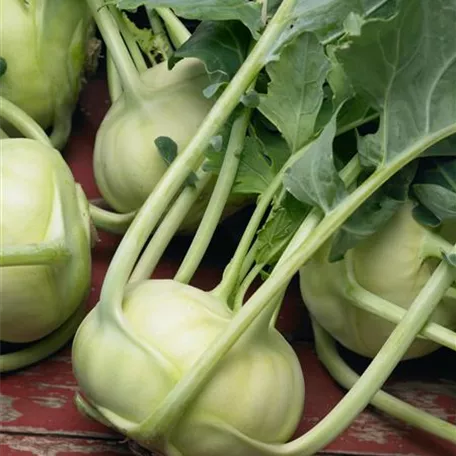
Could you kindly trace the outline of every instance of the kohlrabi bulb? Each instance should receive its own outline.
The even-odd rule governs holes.
[[[160,154],[155,144],[156,138],[162,136],[170,137],[177,145],[179,153],[185,148],[214,104],[215,98],[208,99],[203,94],[203,90],[210,84],[204,64],[199,59],[187,58],[180,61],[169,71],[167,62],[163,62],[149,69],[140,76],[146,88],[143,99],[135,99],[127,92],[122,94],[114,103],[103,120],[97,133],[94,151],[94,172],[97,185],[103,197],[112,208],[122,213],[138,210],[155,187],[168,166]],[[215,181],[215,179],[202,193],[180,230],[193,230],[201,219]],[[230,197],[225,215],[234,212],[245,205],[248,197],[236,195]]]
[[[115,428],[129,436],[129,430],[153,414],[183,375],[192,370],[200,357],[220,336],[230,323],[234,313],[220,299],[191,286],[170,280],[149,280],[128,285],[122,305],[121,330],[103,314],[99,303],[78,329],[73,346],[73,371],[85,398]],[[142,445],[163,454],[189,456],[224,456],[231,454],[250,456],[253,450],[244,440],[253,439],[267,443],[287,441],[295,430],[303,411],[304,385],[301,367],[295,353],[278,331],[268,326],[267,329],[249,328],[219,363],[200,392],[178,420],[162,439],[152,438],[146,434],[132,437]],[[124,333],[130,333],[137,343],[132,342]]]
[[[20,343],[35,341],[53,332],[72,315],[81,304],[88,293],[91,275],[90,250],[90,233],[87,201],[80,187],[76,185],[69,169],[57,150],[31,139],[2,139],[0,147],[0,160],[1,164],[0,193],[0,254],[3,264],[0,268],[0,337],[3,341]]]
[[[11,101],[27,113],[45,129],[52,128],[51,138],[56,148],[61,148],[66,141],[70,131],[72,114],[78,98],[81,85],[81,79],[86,59],[89,38],[93,32],[90,13],[85,1],[79,0],[1,0],[0,29],[0,56],[7,62],[7,71],[0,79],[0,95]],[[1,122],[2,129],[7,127]]]
[[[328,262],[330,243],[325,244],[300,270],[300,286],[303,299],[313,317],[337,340],[346,347],[363,356],[374,357],[390,335],[395,325],[354,305],[354,296],[350,293],[355,293],[358,286],[405,309],[409,308],[436,268],[436,260],[428,254],[439,249],[433,243],[432,239],[435,234],[415,221],[412,215],[412,203],[410,202],[400,208],[387,224],[382,229],[347,252],[344,260],[333,263]],[[456,301],[446,296],[435,311],[432,320],[452,329],[456,328]],[[412,358],[425,355],[440,347],[434,343],[423,339],[414,341],[404,358]],[[456,233],[445,227],[440,234],[446,240],[455,239]],[[358,295],[361,299],[369,299],[369,295],[362,297]]]

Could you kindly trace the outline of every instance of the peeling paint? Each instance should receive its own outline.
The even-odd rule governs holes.
[[[16,398],[7,396],[0,393],[0,421],[4,423],[7,422],[11,422],[15,421],[23,415],[23,414],[18,411],[13,407],[13,403]]]
[[[57,396],[33,396],[29,398],[35,403],[39,405],[47,408],[51,408],[55,409],[62,408],[66,405],[67,401],[66,398]]]
[[[72,453],[83,454],[97,455],[109,452],[111,455],[115,450],[115,454],[123,455],[127,455],[131,454],[126,447],[117,442],[103,442],[92,440],[78,442],[74,441],[44,438],[39,438],[28,436],[24,436],[19,439],[17,436],[2,435],[1,444],[13,450],[27,452],[34,455],[41,456],[58,456],[63,454],[67,455]]]
[[[73,391],[78,391],[79,389],[77,385],[75,384],[66,385],[60,384],[52,384],[41,382],[36,382],[35,381],[34,386],[41,390],[46,389],[61,389]]]

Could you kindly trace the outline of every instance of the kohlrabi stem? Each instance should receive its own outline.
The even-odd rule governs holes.
[[[387,181],[400,170],[432,145],[450,135],[456,133],[455,123],[413,144],[393,160],[378,169],[336,207],[327,214],[306,240],[288,259],[281,267],[273,270],[270,278],[262,284],[233,318],[226,330],[208,348],[194,367],[185,374],[156,410],[138,426],[130,431],[139,437],[146,432],[151,438],[162,435],[176,423],[209,379],[221,359],[264,311],[269,312],[268,305],[276,305],[275,297],[279,295],[292,277],[362,204]],[[351,423],[354,418],[367,404],[372,396],[383,383],[383,376],[397,364],[413,340],[424,325],[447,289],[455,279],[454,273],[446,263],[442,262],[403,319],[393,332],[376,360],[373,372],[368,369],[364,374],[358,388],[354,388],[334,411],[304,436],[282,447],[281,454],[305,456],[311,455],[330,442]],[[286,1],[280,5],[287,5]]]
[[[256,278],[260,273],[265,265],[264,263],[257,263],[250,271],[245,277],[239,286],[238,286],[234,300],[233,307],[233,311],[236,312],[242,307],[244,301],[245,295],[252,284]]]
[[[150,8],[146,8],[147,13],[149,21],[151,28],[156,40],[156,46],[158,50],[167,61],[169,59],[173,51],[172,46],[170,42],[163,24],[155,9]]]
[[[222,216],[227,201],[230,195],[238,169],[246,135],[251,115],[251,109],[244,108],[241,114],[234,120],[229,139],[222,166],[213,191],[202,219],[200,223],[190,246],[174,278],[174,280],[184,283],[189,283],[201,262],[205,254]]]
[[[456,288],[452,287],[450,287],[445,295],[445,297],[455,300],[455,305],[456,303]]]
[[[0,267],[15,266],[48,265],[54,265],[68,260],[72,254],[70,250],[65,246],[65,242],[61,240],[47,242],[34,244],[7,245],[2,245],[0,249]]]
[[[386,413],[410,425],[452,442],[456,444],[456,426],[444,420],[438,418],[380,390],[373,397],[371,401],[372,405]],[[359,380],[359,375],[350,368],[338,354],[335,343],[328,333],[314,320],[313,325],[317,353],[319,358],[334,379],[340,384],[347,389],[352,388]]]
[[[0,97],[0,118],[5,120],[13,126],[26,137],[37,140],[52,147],[53,147],[49,137],[46,134],[40,125],[21,109],[7,99]]]
[[[228,300],[236,286],[242,278],[247,272],[253,262],[252,256],[249,252],[250,247],[265,214],[274,196],[281,187],[285,171],[299,158],[307,151],[308,147],[306,146],[290,157],[285,164],[277,174],[264,193],[259,196],[256,207],[243,234],[236,250],[231,260],[224,270],[222,281],[211,293],[225,300]]]
[[[119,313],[114,308],[120,305],[123,294],[123,289],[129,278],[137,258],[147,239],[189,174],[202,159],[206,149],[209,145],[212,137],[216,135],[239,103],[242,96],[268,60],[268,56],[279,38],[288,25],[289,14],[296,4],[296,0],[284,0],[262,35],[236,74],[217,100],[188,145],[173,162],[164,174],[137,214],[120,244],[109,267],[102,289],[100,305],[104,308],[108,319]],[[100,0],[88,0],[95,14]]]
[[[424,239],[421,246],[420,250],[420,256],[423,258],[433,258],[442,259],[444,254],[448,252],[452,247],[451,243],[442,237],[437,234],[430,231],[427,231]]]
[[[145,72],[148,68],[145,60],[137,41],[131,32],[129,28],[125,18],[115,6],[108,6],[110,12],[112,16],[115,20],[120,31],[122,37],[126,45],[135,65],[138,72],[141,73]]]
[[[106,210],[97,206],[93,204],[89,204],[89,208],[90,216],[94,225],[98,228],[111,233],[120,234],[124,234],[127,230],[137,212],[123,213],[117,213]]]
[[[185,26],[173,12],[168,8],[159,7],[155,10],[161,18],[162,18],[164,22],[171,40],[175,48],[178,48],[190,38],[191,34]]]
[[[52,130],[49,138],[54,148],[58,150],[62,150],[67,141],[71,131],[72,123],[72,115],[71,108],[67,105],[62,105],[57,111],[54,115]]]
[[[79,412],[84,416],[85,416],[104,425],[109,428],[112,428],[112,424],[100,413],[93,407],[82,397],[80,393],[76,393],[74,397],[74,403]]]
[[[107,50],[107,58],[106,62],[107,68],[107,79],[110,98],[113,104],[120,96],[123,92],[122,83],[118,72],[109,50]]]
[[[83,303],[69,318],[69,319],[53,332],[44,338],[25,348],[8,354],[0,355],[0,372],[7,372],[23,368],[30,365],[38,362],[56,352],[66,344],[72,338],[86,314],[86,308]]]
[[[357,281],[354,274],[352,263],[348,255],[345,260],[348,268],[347,280],[349,285],[346,292],[353,301],[353,305],[359,308],[393,323],[399,323],[406,313],[405,309],[370,292],[361,286]],[[453,331],[437,323],[429,322],[423,329],[421,333],[426,338],[456,351],[456,333]]]
[[[201,166],[196,173],[197,180],[194,186],[186,186],[163,219],[143,253],[139,259],[130,277],[130,282],[145,280],[151,276],[161,257],[172,239],[184,220],[189,211],[191,211],[193,205],[209,182],[212,174],[205,172]]]
[[[128,92],[129,96],[141,98],[141,90],[143,87],[138,71],[133,62],[132,58],[127,49],[115,20],[112,16],[104,0],[86,0],[90,8],[101,34],[112,57],[120,77],[124,90]]]

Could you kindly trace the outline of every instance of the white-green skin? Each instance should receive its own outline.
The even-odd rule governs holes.
[[[84,300],[90,288],[91,272],[90,251],[91,247],[88,204],[80,187],[76,185],[69,169],[57,150],[32,139],[3,139],[0,144],[1,178],[0,204],[2,209],[0,220],[1,250],[31,244],[41,244],[60,240],[63,247],[70,254],[60,261],[44,265],[10,266],[0,267],[0,340],[19,343],[35,341],[51,333],[70,317]]]
[[[128,435],[128,428],[141,422],[154,412],[181,377],[192,368],[203,353],[229,325],[233,314],[222,300],[191,286],[170,280],[149,280],[130,284],[124,296],[122,318],[125,329],[146,346],[149,353],[130,341],[113,325],[103,320],[98,305],[86,318],[78,330],[73,345],[73,369],[79,385],[85,397],[115,427]],[[147,436],[143,436],[142,445],[171,455],[200,456],[211,456],[215,454],[233,454],[247,456],[251,455],[251,446],[241,444],[242,439],[233,438],[233,433],[240,433],[263,442],[284,442],[293,434],[302,414],[304,398],[304,385],[302,371],[295,353],[275,328],[264,330],[254,325],[237,343],[216,368],[216,372],[167,437],[161,447],[146,441]]]
[[[168,136],[178,145],[178,152],[182,151],[195,134],[201,123],[212,107],[215,100],[206,98],[202,92],[210,83],[203,63],[199,59],[187,58],[180,61],[170,71],[164,61],[141,74],[141,80],[144,84],[144,98],[137,100],[133,99],[128,92],[121,95],[112,106],[103,120],[97,133],[94,151],[94,172],[97,185],[103,197],[112,208],[122,213],[138,210],[147,198],[165,172],[167,165],[159,153],[154,141],[158,136]],[[209,190],[202,193],[185,222],[186,227],[195,226],[200,219],[209,197]],[[240,207],[245,204],[246,198],[237,196],[230,199],[231,206]]]
[[[405,309],[409,308],[413,301],[427,282],[435,268],[435,260],[429,256],[433,233],[415,221],[412,215],[412,203],[406,203],[381,230],[348,252],[342,261],[331,263],[327,262],[330,246],[330,242],[323,246],[300,270],[300,286],[303,299],[308,309],[317,322],[331,334],[336,340],[349,349],[361,355],[371,358],[375,356],[390,335],[395,325],[354,305],[352,291],[362,288]],[[432,317],[434,321],[452,329],[456,329],[456,303],[454,299],[444,298]],[[422,339],[415,341],[403,359],[425,356],[440,347],[436,344]],[[452,243],[456,242],[456,230],[454,224],[445,227],[440,234],[443,238]]]
[[[14,103],[29,115],[45,129],[52,128],[51,139],[57,148],[61,148],[67,140],[71,126],[71,117],[78,99],[81,83],[81,78],[86,59],[88,40],[92,32],[92,23],[86,2],[81,0],[2,0],[0,19],[0,56],[7,61],[7,71],[0,79],[0,95]],[[0,125],[5,128],[10,135],[15,134],[13,130],[0,121]]]

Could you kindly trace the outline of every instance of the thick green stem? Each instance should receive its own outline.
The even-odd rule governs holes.
[[[382,391],[378,391],[372,398],[371,403],[375,407],[392,416],[403,421],[407,424],[428,432],[436,436],[450,441],[456,444],[456,426],[449,423],[417,408]],[[317,353],[320,360],[325,366],[333,378],[340,384],[347,389],[352,388],[360,379],[359,375],[350,368],[343,360],[338,353],[334,342],[328,333],[313,320],[313,326]]]
[[[179,190],[187,177],[202,159],[204,152],[209,145],[212,137],[216,135],[238,104],[242,96],[267,61],[271,49],[287,26],[289,14],[297,0],[284,0],[262,36],[259,40],[234,77],[222,93],[190,142],[187,146],[167,170],[134,219],[118,248],[107,272],[101,293],[101,313],[105,312],[108,320],[112,318],[119,324],[117,307],[120,305],[124,289],[138,256],[148,237]],[[89,0],[93,4],[98,0]]]
[[[155,9],[147,8],[147,13],[150,25],[154,35],[156,44],[155,44],[158,50],[166,60],[170,57],[173,51],[172,46],[170,42],[163,24]]]
[[[138,71],[134,64],[120,33],[115,20],[112,16],[104,0],[86,0],[90,8],[101,34],[112,57],[118,72],[124,88],[131,97],[141,98],[141,90],[143,87]]]
[[[0,355],[0,372],[7,372],[23,368],[30,365],[38,362],[56,352],[66,344],[72,338],[86,314],[86,310],[85,305],[81,305],[69,319],[52,333],[46,337],[27,347],[16,352]]]
[[[436,142],[456,132],[456,125],[452,125],[414,144],[386,166],[380,168],[371,175],[338,206],[326,215],[300,248],[291,255],[281,268],[275,268],[270,276],[233,318],[229,326],[205,352],[192,370],[186,373],[157,410],[140,425],[131,429],[131,434],[139,437],[146,434],[152,438],[162,435],[176,423],[206,383],[222,358],[263,312],[269,313],[268,304],[275,304],[275,299],[302,265],[327,241],[358,207],[396,173]],[[448,265],[442,263],[437,269],[430,286],[425,287],[404,318],[392,334],[374,365],[376,376],[372,385],[363,381],[361,388],[353,388],[354,393],[347,395],[348,399],[335,409],[328,419],[323,420],[307,434],[294,442],[283,446],[283,454],[306,456],[313,454],[332,440],[349,425],[354,418],[366,405],[370,399],[369,392],[375,393],[381,374],[393,369],[424,324],[448,288],[454,280],[454,276]],[[372,376],[368,372],[367,379]],[[430,288],[433,294],[429,296]]]
[[[26,137],[40,141],[44,144],[52,146],[50,139],[39,124],[35,121],[22,110],[10,101],[0,96],[0,118],[4,119]]]
[[[117,213],[106,210],[99,207],[93,204],[89,204],[89,210],[91,218],[93,222],[96,227],[105,231],[117,234],[122,234],[126,232],[133,219],[137,212],[123,213]]]
[[[68,260],[71,256],[71,252],[65,246],[64,242],[59,240],[46,243],[11,245],[2,245],[0,249],[0,267],[19,266],[44,265],[53,265]]]
[[[399,323],[406,314],[406,310],[372,293],[358,285],[354,285],[352,281],[348,295],[353,301],[353,305],[359,308],[393,323]],[[430,322],[423,329],[421,333],[426,338],[456,351],[456,333],[453,331],[439,324]]]
[[[164,22],[171,40],[175,48],[179,48],[183,44],[190,38],[191,34],[185,26],[172,11],[168,8],[156,8],[156,12],[160,15]]]
[[[120,31],[122,37],[127,47],[131,57],[132,58],[138,72],[141,73],[145,72],[148,68],[146,62],[139,46],[135,38],[131,32],[126,21],[124,17],[117,8],[113,6],[108,6],[109,10],[112,16],[115,20]]]
[[[243,280],[239,286],[236,292],[233,305],[233,311],[236,312],[241,308],[244,302],[245,295],[250,287],[265,265],[264,263],[258,263],[253,267]]]
[[[201,167],[196,173],[197,180],[194,187],[190,186],[186,186],[164,218],[157,229],[147,247],[139,259],[130,277],[130,282],[134,282],[148,279],[152,274],[160,259],[167,247],[184,220],[186,216],[199,196],[211,179],[211,174],[204,171]]]
[[[236,118],[233,124],[223,163],[215,186],[202,219],[196,232],[191,245],[184,258],[173,280],[185,283],[189,283],[202,260],[222,216],[227,201],[230,195],[233,184],[236,176],[247,130],[249,124],[251,113],[251,109],[244,109],[242,113]]]
[[[118,72],[110,52],[107,50],[107,77],[108,87],[111,103],[113,103],[120,97],[123,92],[122,83]]]

